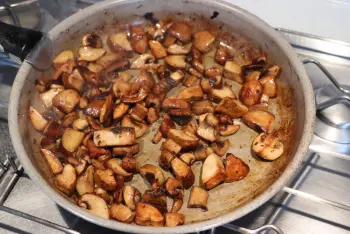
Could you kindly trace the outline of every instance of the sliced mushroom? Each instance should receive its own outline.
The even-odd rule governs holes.
[[[211,87],[209,79],[202,79],[200,83],[202,89],[204,93],[208,94],[211,93],[212,89],[212,87]]]
[[[125,177],[130,177],[134,174],[127,172],[127,171],[123,169],[122,164],[122,160],[117,158],[111,158],[106,162],[106,166],[110,169],[116,174]]]
[[[45,149],[41,149],[41,151],[48,163],[50,168],[54,175],[55,174],[60,174],[63,170],[63,166],[60,160],[56,157],[54,153],[49,150]]]
[[[198,127],[198,126],[195,119],[192,119],[186,126],[182,128],[182,130],[190,132],[194,134],[196,134]]]
[[[60,92],[56,95],[54,97],[52,100],[52,104],[61,111],[65,113],[69,113],[72,112],[75,107],[79,102],[80,100],[80,96],[78,92],[74,90],[70,89],[67,89]]]
[[[174,122],[181,126],[185,126],[186,125],[191,121],[192,117],[192,113],[190,108],[186,109],[171,109],[169,112],[168,110],[168,114]]]
[[[186,109],[190,108],[190,103],[186,100],[181,98],[173,97],[168,97],[163,101],[162,105],[162,109],[165,111],[169,111],[171,109]]]
[[[83,78],[80,75],[78,70],[76,69],[74,69],[72,73],[72,74],[69,75],[68,73],[63,74],[62,76],[62,80],[64,87],[70,89],[74,89],[78,91],[78,92],[82,92],[84,87],[85,82]]]
[[[222,74],[222,70],[223,72],[222,68],[218,67],[210,67],[212,68],[208,68],[204,70],[204,73],[205,77],[210,78],[214,78],[218,76],[221,76]]]
[[[143,202],[151,205],[158,209],[163,214],[168,212],[167,209],[167,202],[166,197],[163,192],[158,193],[158,191],[150,190],[146,190],[142,197],[142,200]]]
[[[173,198],[177,198],[182,200],[184,196],[184,192],[182,182],[176,179],[169,177],[168,178],[165,184],[165,188],[167,195]]]
[[[259,156],[264,159],[269,160],[274,160],[278,158],[283,154],[284,148],[283,144],[278,138],[278,131],[275,130],[270,133],[262,133],[258,135],[255,139],[252,144],[252,150]]]
[[[88,165],[88,163],[85,159],[81,159],[79,162],[79,164],[75,166],[75,169],[78,176],[82,174],[84,172],[85,172]]]
[[[79,118],[79,116],[77,112],[72,112],[64,116],[62,123],[62,126],[65,127],[71,127],[74,121]]]
[[[201,137],[203,139],[207,141],[212,142],[216,141],[216,140],[218,136],[217,126],[219,122],[218,121],[215,116],[211,113],[210,113],[208,114],[207,114],[204,120],[200,123],[198,128],[197,131],[197,135]]]
[[[258,81],[248,81],[250,82],[245,82],[242,87],[240,93],[240,100],[241,100],[243,104],[250,106],[250,105],[254,105],[259,103],[262,95],[263,93],[263,88],[260,82]]]
[[[223,141],[217,141],[211,144],[211,147],[213,150],[217,155],[221,156],[225,155],[225,154],[230,146],[230,142],[229,139],[227,139]]]
[[[117,33],[109,34],[107,38],[107,43],[109,47],[111,50],[116,52],[123,51],[132,51],[132,48],[130,43],[127,38],[127,32],[119,32],[121,33]]]
[[[61,142],[64,149],[69,152],[74,152],[78,147],[81,143],[84,138],[85,134],[82,132],[69,128],[68,128],[64,130],[64,133],[63,133]]]
[[[160,167],[164,170],[168,171],[170,169],[171,165],[170,166],[171,161],[175,158],[175,155],[172,153],[166,150],[162,149],[161,155],[159,156],[158,161]]]
[[[148,181],[148,182],[152,187],[154,189],[161,187],[164,183],[165,181],[164,176],[161,170],[156,166],[148,164],[146,164],[140,168],[140,175]]]
[[[49,87],[51,85],[52,81],[51,79],[45,76],[41,76],[40,78],[35,80],[35,86],[38,92],[41,93],[45,92]]]
[[[89,46],[95,48],[102,48],[103,46],[101,38],[98,35],[94,34],[86,34],[82,39],[82,45],[85,46]]]
[[[106,72],[115,72],[123,69],[127,69],[130,68],[130,61],[128,59],[124,59],[120,61],[118,61],[115,63],[114,63],[108,67],[106,68]]]
[[[227,115],[231,117],[232,118],[238,118],[248,112],[248,108],[244,105],[238,101],[232,98],[224,98],[215,108],[215,112]]]
[[[198,101],[193,103],[192,106],[192,110],[195,115],[201,115],[205,113],[213,113],[214,111],[214,107],[212,103],[208,100],[201,100],[203,101]]]
[[[80,118],[75,120],[74,121],[72,125],[73,129],[79,131],[84,131],[89,125],[88,121],[86,119]]]
[[[53,98],[59,93],[64,90],[64,86],[57,88],[52,88],[47,91],[40,94],[39,97],[43,103],[44,103],[45,107],[50,108],[52,105]]]
[[[96,63],[100,65],[104,68],[108,68],[109,67],[113,64],[117,62],[122,60],[123,58],[120,54],[112,53],[107,53],[102,57],[97,60],[96,59]]]
[[[132,94],[130,95],[124,96],[122,97],[122,101],[125,103],[136,103],[141,101],[145,99],[148,93],[146,89],[146,88],[142,87],[144,88],[140,88],[137,93]]]
[[[245,113],[242,117],[242,120],[251,128],[257,131],[264,132],[269,132],[270,129],[273,123],[274,123],[275,117],[273,114],[267,111],[255,110]]]
[[[108,219],[110,218],[109,210],[107,205],[105,201],[101,198],[95,195],[91,194],[84,194],[79,200],[79,206],[86,208],[91,213],[100,217]]]
[[[112,204],[114,200],[113,196],[108,193],[107,191],[102,189],[103,188],[95,187],[93,191],[94,194],[102,198],[106,203],[110,205]]]
[[[92,100],[84,110],[84,114],[90,116],[94,117],[95,118],[99,118],[101,110],[105,102],[104,100]]]
[[[197,146],[199,142],[199,138],[191,132],[182,130],[174,129],[170,129],[168,133],[168,138],[171,139],[181,146],[184,149],[193,149]]]
[[[101,129],[97,131],[94,132],[93,136],[93,140],[95,144],[97,147],[116,146],[123,146],[132,145],[136,144],[136,136],[134,128],[128,127],[113,127],[115,128],[107,129]]]
[[[135,52],[139,54],[142,54],[146,52],[147,51],[148,43],[147,37],[144,37],[140,38],[132,38],[131,41],[131,45],[134,51]]]
[[[79,56],[78,60],[81,61],[87,61],[91,62],[95,61],[99,59],[106,54],[106,50],[102,48],[95,48],[87,46],[86,46],[79,48],[78,54],[79,52]]]
[[[176,155],[180,152],[182,148],[181,146],[171,139],[167,139],[166,141],[162,143],[161,148],[163,150],[169,151],[171,153],[175,155]]]
[[[134,212],[128,208],[128,207],[121,204],[112,204],[109,209],[111,218],[124,223],[132,223],[135,217],[135,212]]]
[[[135,210],[136,206],[137,205],[135,204],[141,200],[141,194],[138,189],[130,185],[125,185],[123,188],[123,197],[125,204],[129,209],[134,210]]]
[[[29,108],[29,117],[31,121],[34,128],[38,131],[43,131],[48,124],[48,121],[35,109],[31,106]]]
[[[73,194],[76,187],[77,178],[76,173],[74,167],[70,164],[66,164],[63,169],[62,173],[57,175],[55,179],[55,184],[58,189],[62,192],[66,194],[67,196],[71,196]]]
[[[281,70],[280,66],[276,65],[271,66],[269,69],[268,67],[267,73],[268,75],[272,75],[276,77],[278,77],[278,74],[279,76]]]
[[[205,160],[209,154],[208,155],[209,151],[208,148],[211,148],[207,146],[202,144],[199,144],[196,149],[194,153],[195,159],[197,161]]]
[[[151,40],[147,43],[149,43],[149,46],[152,53],[156,59],[161,59],[167,56],[167,53],[165,49],[161,43],[159,41],[155,40]]]
[[[195,158],[194,154],[190,153],[184,153],[182,154],[181,154],[179,158],[184,162],[189,165],[191,165],[195,162],[196,158]]]
[[[269,98],[273,98],[277,96],[277,89],[275,81],[275,76],[271,75],[266,75],[259,80],[259,81],[262,85],[263,89],[263,94],[267,95]]]
[[[242,84],[243,83],[243,79],[241,74],[242,72],[241,66],[240,66],[236,63],[233,61],[228,61],[225,63],[224,70],[224,74],[223,74],[225,78],[232,80],[240,84]]]
[[[185,220],[185,216],[183,214],[172,212],[165,214],[165,226],[170,227],[180,226],[184,224]]]
[[[178,70],[176,69],[185,70],[187,68],[188,64],[185,60],[186,60],[186,56],[184,55],[168,55],[170,56],[166,56],[164,60],[167,65],[173,70]]]
[[[159,113],[156,108],[152,107],[148,109],[146,120],[148,124],[152,124],[157,121],[160,117]]]
[[[219,102],[225,98],[228,97],[228,98],[237,99],[237,97],[235,93],[233,92],[231,87],[227,85],[225,85],[220,89],[212,89],[211,95],[211,99],[215,102]]]
[[[94,180],[95,182],[98,186],[99,187],[107,191],[112,191],[116,189],[117,187],[117,183],[114,177],[113,172],[111,169],[104,169],[106,170],[96,169],[94,173]]]
[[[200,208],[204,211],[206,211],[208,210],[207,206],[207,202],[209,197],[209,195],[207,191],[199,187],[195,186],[193,186],[191,190],[189,198],[187,207],[190,208]]]
[[[167,52],[171,54],[178,55],[186,55],[190,53],[191,51],[192,44],[190,42],[189,44],[183,45],[176,44],[172,44],[167,47]],[[165,44],[165,43],[166,42],[162,43]]]
[[[223,114],[219,114],[218,116],[217,114],[217,118],[218,118],[221,125],[233,125],[233,121],[231,117],[227,115]]]
[[[106,123],[110,118],[113,112],[113,108],[114,104],[113,95],[109,94],[111,95],[108,95],[101,109],[99,119],[101,123]]]
[[[121,103],[120,102],[114,110],[113,113],[113,119],[120,119],[126,114],[129,109],[129,105],[126,104],[122,102]]]
[[[44,135],[50,137],[54,137],[52,138],[56,139],[62,136],[64,130],[62,125],[58,124],[56,121],[51,120],[46,127],[43,132]]]
[[[255,71],[248,73],[245,77],[245,82],[254,81],[256,81],[260,79],[261,73],[260,71]]]
[[[177,98],[179,98],[191,101],[198,101],[202,100],[204,96],[203,91],[200,85],[194,85],[196,86],[189,87],[182,90],[178,93]]]
[[[202,76],[202,74],[194,68],[192,67],[190,67],[190,69],[189,67],[187,71],[188,73],[189,74],[196,77],[196,78],[200,79]]]
[[[198,79],[198,77],[191,75],[187,75],[185,79],[182,84],[182,85],[186,87],[190,87],[196,85],[198,85],[198,81],[201,79]]]
[[[161,132],[158,130],[154,136],[151,141],[152,141],[153,144],[156,144],[158,143],[162,140],[162,136],[163,137]]]
[[[131,69],[147,69],[145,70],[151,69],[155,69],[160,65],[158,64],[154,64],[155,58],[153,55],[146,53],[139,55],[134,61],[133,61],[131,65]]]
[[[138,202],[136,205],[136,213],[135,222],[137,225],[148,226],[154,226],[159,227],[164,226],[164,218],[163,216],[158,209],[151,205],[146,203]]]
[[[227,176],[225,170],[223,163],[219,156],[214,153],[215,154],[210,154],[204,161],[202,169],[201,182],[204,187],[209,190],[215,187],[223,181],[224,181]]]
[[[246,177],[249,172],[250,169],[248,165],[243,161],[232,154],[227,154],[225,162],[225,168],[227,176],[227,177],[225,180],[225,182],[229,182],[228,183],[241,180],[245,177]]]
[[[135,133],[135,137],[138,138],[144,135],[149,129],[148,125],[147,125],[144,123],[140,122],[136,122],[131,119],[127,114],[126,116],[124,116],[121,122],[121,126],[127,128],[133,128]]]
[[[181,41],[185,43],[186,43],[190,42],[192,33],[192,31],[189,25],[184,22],[178,21],[174,21],[168,29],[168,33],[172,36]]]
[[[123,157],[129,154],[133,155],[137,154],[140,150],[139,144],[135,144],[135,145],[128,146],[114,147],[113,149],[113,153],[115,156],[119,156]]]
[[[79,195],[81,196],[87,193],[93,193],[94,189],[94,166],[90,165],[83,174],[79,176],[77,180],[76,189]]]
[[[62,65],[68,62],[69,60],[74,61],[74,55],[72,51],[70,50],[66,50],[61,52],[60,52],[55,58],[53,62],[53,67],[54,65],[55,69],[59,69]]]
[[[214,42],[216,38],[212,33],[206,30],[202,31],[201,31],[194,34],[194,39],[193,44],[200,52],[205,53],[209,51],[211,49]]]
[[[89,63],[87,67],[88,70],[94,73],[99,73],[105,68],[101,65],[96,63]]]
[[[128,156],[123,158],[122,160],[122,164],[121,164],[123,169],[128,172],[131,173],[135,173],[139,170],[139,166],[135,158],[131,157],[128,154]]]
[[[98,156],[110,154],[111,153],[107,150],[103,148],[98,148],[94,143],[92,140],[87,140],[87,146],[89,153],[90,158],[97,158]]]
[[[122,202],[123,198],[123,190],[122,192],[124,185],[124,178],[125,177],[117,175],[119,176],[115,176],[117,186],[116,187],[115,191],[113,192],[113,196],[115,201],[117,204]]]
[[[176,38],[172,36],[169,34],[167,34],[164,39],[163,44],[163,46],[167,48],[174,44],[176,42]],[[169,50],[168,52],[170,53]]]
[[[130,117],[136,121],[141,122],[142,122],[147,115],[148,111],[148,109],[144,106],[138,103],[136,103],[136,104],[130,111]]]
[[[240,128],[240,125],[221,125],[219,128],[219,132],[221,136],[227,136],[235,134]]]
[[[216,52],[215,55],[214,59],[216,63],[220,64],[220,65],[224,66],[227,60],[231,60],[233,57],[234,56],[230,55],[226,48],[223,46],[219,46],[219,47]]]
[[[180,159],[175,157],[171,162],[171,168],[177,180],[178,180],[182,181],[183,185],[184,188],[187,189],[191,187],[193,185],[195,178],[194,174],[190,166],[185,163]]]

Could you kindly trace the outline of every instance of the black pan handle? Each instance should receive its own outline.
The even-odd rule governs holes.
[[[0,22],[0,44],[3,48],[5,52],[10,53],[18,57],[23,61],[36,44],[38,43],[43,36],[42,32],[24,28],[12,25],[7,24],[3,22]]]

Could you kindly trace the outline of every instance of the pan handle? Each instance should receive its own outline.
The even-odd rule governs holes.
[[[3,48],[4,52],[12,54],[20,58],[21,61],[23,61],[36,44],[40,41],[43,36],[42,32],[11,25],[5,23],[0,21],[0,44]]]

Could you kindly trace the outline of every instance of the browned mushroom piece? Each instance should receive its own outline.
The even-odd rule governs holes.
[[[246,113],[248,112],[248,108],[244,105],[238,101],[232,98],[224,98],[215,108],[215,112],[218,113],[224,114],[229,116],[232,118],[238,118],[242,116]]]
[[[170,129],[170,131],[168,133],[168,138],[171,139],[181,146],[182,148],[186,150],[189,149],[193,149],[197,146],[199,142],[199,138],[194,134],[188,131],[181,130],[175,129]]]
[[[200,115],[206,113],[213,113],[214,111],[214,107],[212,103],[208,100],[201,100],[203,101],[198,101],[193,103],[192,106],[192,110],[195,115]]]
[[[52,100],[52,104],[61,111],[67,114],[68,113],[72,112],[76,105],[79,103],[80,97],[79,93],[76,91],[71,89],[67,89],[58,93]]]
[[[211,67],[213,68],[208,68],[204,70],[204,76],[208,78],[216,78],[214,77],[220,76],[222,75],[223,69],[219,67]]]
[[[239,65],[233,61],[227,61],[225,64],[224,68],[224,72],[223,74],[225,78],[232,80],[240,84],[244,83],[243,82],[243,79],[241,73],[242,73],[242,69],[240,65]]]
[[[31,106],[29,108],[29,117],[31,121],[34,128],[38,131],[43,131],[48,124],[49,122],[35,109]]]
[[[283,154],[284,148],[283,144],[278,138],[278,132],[279,131],[275,130],[270,133],[262,133],[257,136],[254,140],[252,144],[252,150],[259,156],[264,159],[269,160],[274,160],[278,158]]]
[[[93,140],[96,146],[99,147],[121,146],[134,145],[136,144],[136,136],[134,128],[130,127],[112,127],[114,128],[106,129],[101,129],[94,132],[93,136]]]
[[[109,219],[110,217],[109,210],[107,205],[105,201],[101,198],[93,194],[84,194],[78,201],[78,205],[83,208],[88,209],[89,212],[95,215],[99,216],[103,218]]]
[[[112,205],[114,201],[114,200],[113,196],[108,193],[107,191],[102,189],[103,188],[95,187],[93,191],[93,193],[104,200],[107,204]]]
[[[136,122],[131,119],[130,116],[126,115],[125,115],[122,120],[121,122],[121,126],[125,128],[133,128],[135,133],[135,137],[138,138],[144,135],[149,129],[148,125],[142,122]]]
[[[95,62],[100,65],[105,69],[109,67],[115,63],[120,61],[124,59],[123,58],[121,54],[112,53],[108,53],[99,59]]]
[[[111,158],[104,164],[116,174],[127,178],[128,177],[132,177],[133,174],[125,170],[122,166],[122,160],[117,158]]]
[[[171,165],[170,166],[171,161],[175,158],[175,155],[172,153],[166,150],[162,150],[162,151],[158,159],[159,166],[164,170],[168,171],[170,169]]]
[[[202,100],[204,96],[203,91],[200,85],[196,85],[194,86],[193,86],[186,88],[182,90],[178,93],[177,98],[179,98],[191,101],[198,101]]]
[[[66,128],[68,129],[65,129],[63,134],[62,137],[61,143],[63,148],[67,151],[72,153],[73,152],[78,148],[82,141],[85,135],[84,133],[70,128]]]
[[[230,142],[229,139],[227,139],[223,141],[217,141],[211,144],[211,147],[213,150],[217,155],[221,156],[225,155],[225,154],[230,146]]]
[[[142,54],[146,52],[148,44],[147,42],[148,40],[146,36],[146,34],[142,26],[140,25],[133,25],[128,29],[130,29],[131,41],[131,45],[133,49],[136,53]]]
[[[114,177],[113,172],[111,169],[104,169],[106,170],[97,169],[94,173],[94,180],[97,185],[101,188],[108,191],[112,191],[116,189],[117,187],[117,183]]]
[[[250,106],[250,105],[254,105],[259,103],[262,95],[263,93],[263,88],[260,82],[258,81],[248,81],[250,82],[245,82],[242,87],[240,93],[240,100],[241,100],[243,104]]]
[[[65,88],[70,89],[74,89],[78,91],[78,92],[82,92],[83,91],[85,82],[80,73],[78,70],[79,69],[74,69],[72,73],[72,74],[69,75],[68,73],[63,74],[62,77],[62,81]]]
[[[211,94],[211,98],[214,102],[218,102],[218,103],[222,100],[226,98],[238,99],[235,93],[233,92],[231,87],[227,85],[225,85],[220,89],[215,89],[217,88],[212,89]]]
[[[198,127],[196,120],[193,118],[186,126],[182,128],[182,130],[190,132],[194,134],[196,134]]]
[[[185,70],[189,65],[186,61],[186,56],[184,55],[167,55],[164,60],[167,65],[168,65],[171,70]]]
[[[172,72],[169,77],[166,78],[167,83],[172,87],[174,87],[181,83],[184,78],[185,74],[184,72],[180,70],[175,70],[177,71]]]
[[[174,122],[181,126],[185,126],[186,125],[191,121],[192,117],[192,113],[190,108],[185,108],[187,109],[172,109],[168,111],[168,114]]]
[[[113,96],[111,95],[112,94],[108,95],[101,109],[99,119],[101,123],[106,123],[111,116],[113,112],[113,108],[114,104],[113,100]]]
[[[95,186],[94,179],[94,166],[90,165],[83,174],[78,177],[76,185],[76,189],[79,195],[81,196],[87,193],[93,193],[94,189],[94,184]]]
[[[200,79],[202,76],[202,72],[197,71],[199,70],[198,68],[198,70],[193,67],[189,67],[187,71],[188,73],[189,74],[196,77],[196,78]]]
[[[112,151],[113,153],[113,155],[123,157],[129,154],[133,155],[137,154],[140,150],[139,144],[134,144],[136,145],[126,146],[114,147]]]
[[[227,115],[223,114],[218,114],[220,115],[216,115],[219,120],[220,124],[223,125],[232,125],[233,123],[233,121],[231,117]]]
[[[99,118],[101,111],[102,108],[105,102],[104,100],[100,100],[96,99],[96,100],[91,101],[88,105],[84,110],[84,114],[90,116],[94,117],[95,118]]]
[[[107,150],[103,148],[98,148],[94,143],[92,140],[87,140],[87,146],[89,153],[90,158],[96,158],[101,155],[106,155],[111,153]]]
[[[229,136],[234,134],[240,129],[240,125],[220,125],[219,128],[219,132],[221,136]]]
[[[81,118],[74,120],[74,122],[72,124],[73,129],[79,131],[83,131],[87,129],[89,125],[88,121],[86,119]]]
[[[162,109],[165,111],[169,111],[171,109],[186,109],[190,108],[190,103],[186,100],[181,98],[173,97],[167,97],[167,98],[163,100],[162,105]]]
[[[192,75],[187,75],[182,84],[182,85],[186,87],[190,87],[196,85],[198,85],[198,81],[199,83],[200,79],[198,79],[198,77]]]
[[[147,113],[146,120],[148,124],[152,124],[157,121],[160,117],[159,113],[157,109],[153,107],[152,107],[150,108],[149,108]]]
[[[219,46],[219,47],[216,52],[214,58],[215,62],[223,66],[224,66],[227,60],[231,60],[233,57],[233,55],[229,53],[225,47],[223,46]]]
[[[156,40],[150,40],[148,43],[151,51],[153,55],[156,59],[161,59],[167,56],[167,52],[166,50],[160,42]]]
[[[135,173],[139,170],[139,166],[135,158],[131,157],[125,157],[122,159],[122,163],[121,165],[124,170],[130,173]]]
[[[194,154],[196,162],[197,161],[205,160],[209,154],[207,153],[213,153],[208,151],[212,151],[207,149],[210,148],[211,150],[211,148],[205,145],[201,144],[199,144],[195,150]]]
[[[165,214],[165,226],[170,227],[180,226],[184,224],[185,220],[185,216],[183,214],[172,212],[170,212]]]
[[[208,52],[212,47],[213,44],[216,38],[212,33],[206,30],[195,33],[194,36],[193,44],[200,52],[204,53]]]
[[[245,76],[245,81],[243,82],[255,81],[259,80],[261,75],[261,72],[259,71],[253,71],[249,73]]]
[[[128,95],[122,97],[122,101],[125,103],[135,103],[139,102],[143,100],[147,97],[148,93],[146,89],[147,88],[141,87],[138,91],[138,92]]]
[[[166,141],[162,143],[161,148],[163,150],[169,151],[171,153],[175,155],[176,155],[180,152],[182,148],[181,146],[171,139],[167,139]]]
[[[102,48],[103,46],[101,38],[98,35],[94,34],[86,34],[82,39],[82,45],[85,46],[89,46],[95,48]]]
[[[114,108],[113,115],[113,119],[120,119],[126,114],[129,109],[129,105],[126,104],[122,102],[118,104],[116,108]]]
[[[44,130],[43,133],[45,136],[52,137],[56,139],[62,136],[64,129],[62,125],[57,123],[56,121],[51,120],[47,125]]]
[[[209,94],[211,93],[212,89],[209,79],[202,79],[200,83],[200,85],[204,93]]]
[[[109,209],[110,215],[111,218],[124,223],[132,223],[135,217],[135,212],[134,212],[126,206],[125,206],[122,204],[112,204]]]
[[[69,61],[74,61],[74,55],[72,51],[70,50],[66,50],[61,52],[57,55],[56,56],[53,62],[53,65],[55,69],[59,69],[61,66]]]
[[[144,106],[138,103],[136,103],[136,104],[130,111],[130,117],[136,121],[141,122],[142,122],[147,115],[148,111],[148,109]]]
[[[40,94],[39,95],[40,100],[44,103],[45,107],[50,108],[52,105],[53,98],[59,93],[64,90],[64,87],[62,85],[61,87],[55,88],[51,88],[48,90]]]
[[[52,83],[52,80],[46,76],[41,76],[40,78],[35,80],[35,84],[34,82],[36,88],[39,93],[42,93],[46,91]]]
[[[135,210],[137,201],[138,202],[141,201],[141,195],[140,191],[136,188],[130,185],[125,185],[123,188],[123,197],[125,204],[129,209],[134,210]]]
[[[171,129],[175,129],[176,128],[175,124],[171,118],[167,115],[166,114],[163,118],[163,120],[159,128],[159,130],[164,138],[167,138],[168,137],[168,133]]]
[[[60,174],[63,170],[63,166],[61,162],[56,156],[54,153],[49,150],[45,149],[41,149],[41,151],[47,161],[50,168],[53,174]]]
[[[268,67],[267,73],[268,75],[272,75],[276,77],[278,77],[281,71],[281,70],[280,66],[276,65],[271,66],[269,69]]]
[[[142,200],[143,202],[151,205],[158,209],[162,214],[164,214],[168,212],[167,209],[167,203],[166,196],[162,193],[155,192],[154,190],[146,190],[143,195],[142,198]]]
[[[262,85],[263,89],[263,94],[267,95],[269,98],[273,98],[277,96],[277,89],[275,81],[275,76],[271,75],[266,75],[259,80],[259,81]]]
[[[212,142],[216,141],[218,134],[217,127],[219,123],[218,119],[211,113],[208,113],[205,118],[199,125],[198,129],[197,130],[197,135],[201,137],[203,139],[207,141]]]
[[[205,160],[203,164],[202,171],[201,179],[201,183],[205,188],[209,190],[215,187],[221,183],[223,181],[224,181],[227,176],[226,173],[223,163],[219,156],[214,153],[208,156]]]
[[[191,43],[183,45],[181,45],[174,43],[176,44],[172,44],[165,47],[167,47],[167,51],[169,54],[180,55],[185,55],[190,53],[191,51],[192,44]],[[166,43],[166,41],[165,40],[163,43],[164,47]]]
[[[154,189],[161,187],[163,185],[165,181],[164,176],[161,170],[156,166],[149,164],[144,164],[140,169],[140,174],[152,187]]]
[[[134,59],[132,63],[130,68],[133,69],[138,69],[142,70],[155,69],[159,66],[159,64],[155,64],[155,57],[151,54],[147,53],[143,53]]]
[[[195,186],[193,186],[191,190],[189,198],[187,207],[190,208],[200,208],[204,211],[206,211],[208,210],[207,206],[207,202],[209,197],[209,195],[207,191],[199,187]]]
[[[105,49],[101,48],[95,48],[88,46],[84,46],[80,48],[79,48],[78,52],[79,56],[78,59],[80,61],[87,61],[91,62],[95,61],[99,59],[105,55],[107,51]]]
[[[75,169],[78,176],[85,172],[88,166],[88,164],[87,160],[83,159],[80,160],[78,165],[75,165]]]
[[[172,36],[169,34],[167,34],[164,39],[163,44],[163,46],[167,48],[174,44],[176,42],[176,38]],[[171,53],[170,51],[167,52]],[[175,45],[177,45],[176,43]]]
[[[57,175],[55,178],[55,184],[58,190],[59,190],[68,196],[74,195],[73,194],[76,187],[77,178],[75,169],[74,168],[71,164],[66,164],[63,169],[62,173]]]
[[[242,120],[251,128],[257,131],[262,132],[269,132],[270,129],[274,122],[275,118],[275,116],[271,113],[267,111],[255,110],[245,113],[242,117]]]
[[[181,41],[185,43],[186,43],[190,42],[192,33],[191,27],[187,24],[184,22],[178,21],[176,21],[172,23],[168,29],[168,33],[172,36]]]
[[[160,227],[164,226],[164,221],[165,223],[164,217],[160,211],[158,209],[151,205],[146,203],[138,202],[136,205],[136,213],[135,222],[137,225],[148,226],[153,226]]]
[[[182,154],[181,154],[179,158],[184,162],[189,165],[191,165],[195,162],[196,158],[195,158],[194,154],[190,153],[184,153]]]
[[[124,185],[124,180],[125,180],[123,176],[117,175],[119,176],[115,176],[116,183],[117,185],[115,191],[114,190],[113,195],[115,202],[116,204],[117,202],[117,204],[122,202],[123,198],[123,188],[125,184]]]
[[[162,139],[162,137],[163,137],[161,132],[158,130],[154,136],[151,141],[154,145],[155,144],[159,143]]]
[[[165,188],[167,195],[173,198],[176,198],[183,199],[184,194],[182,182],[176,179],[169,177],[168,178],[165,184]]]
[[[241,180],[246,177],[249,172],[250,168],[249,167],[244,161],[230,153],[228,154],[227,154],[225,162],[225,169],[227,176],[225,180],[225,182],[229,182],[228,183],[236,181]]]
[[[194,174],[190,166],[185,163],[180,159],[175,157],[171,162],[171,168],[177,180],[178,180],[182,181],[183,185],[184,188],[186,189],[190,188],[193,184],[195,179]]]
[[[127,36],[127,32],[119,32],[121,33],[117,33],[109,34],[107,38],[107,43],[110,49],[115,52],[124,51],[132,51],[132,48],[130,43],[128,40]]]

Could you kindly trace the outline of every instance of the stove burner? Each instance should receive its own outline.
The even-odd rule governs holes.
[[[313,63],[319,67],[325,74],[333,84],[331,84],[317,90],[316,91],[317,117],[315,125],[315,134],[322,138],[336,143],[345,144],[350,144],[350,86],[346,85],[340,85],[337,81],[327,70],[323,65],[316,61],[312,60],[305,60],[303,64]]]

